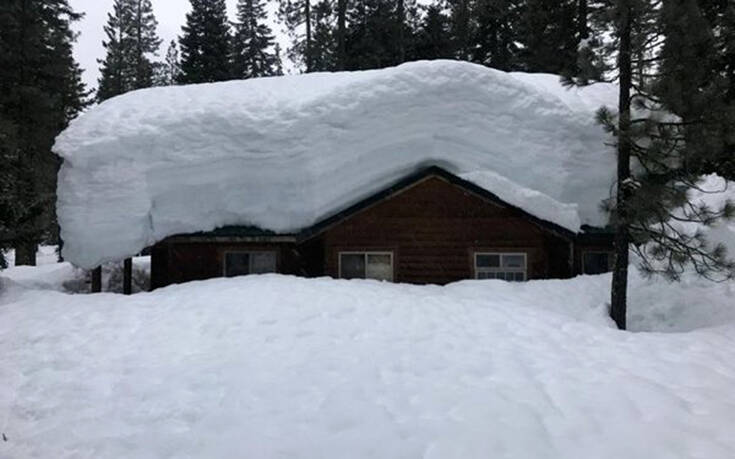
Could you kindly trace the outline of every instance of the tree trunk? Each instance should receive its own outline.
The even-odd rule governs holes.
[[[398,0],[398,6],[397,10],[398,20],[398,38],[399,54],[398,58],[399,60],[399,64],[405,62],[405,51],[404,28],[405,17],[404,4],[404,0]]]
[[[132,259],[127,257],[124,261],[123,272],[123,294],[128,295],[132,294]]]
[[[36,266],[36,254],[38,247],[36,243],[28,242],[24,242],[18,244],[15,248],[15,266]]]
[[[102,286],[102,271],[101,267],[97,267],[91,271],[91,293],[97,293],[101,292]]]
[[[631,31],[632,11],[628,0],[620,0],[620,21],[619,28],[620,34],[619,57],[619,125],[618,148],[616,211],[615,246],[615,258],[611,294],[611,307],[610,314],[619,329],[626,329],[627,291],[627,285],[630,241],[626,203],[630,185],[630,161],[631,147],[629,135],[631,116],[631,107],[630,98],[632,82],[631,49]]]
[[[305,22],[306,26],[305,49],[305,57],[306,73],[312,72],[312,53],[311,46],[312,42],[311,31],[311,15],[310,0],[305,0]]]
[[[345,41],[346,37],[346,18],[347,0],[338,0],[338,29],[337,33],[338,49],[337,70],[344,71],[346,68],[346,45]]]
[[[585,40],[589,37],[588,16],[588,9],[587,0],[578,0],[577,18],[577,22],[579,41]]]

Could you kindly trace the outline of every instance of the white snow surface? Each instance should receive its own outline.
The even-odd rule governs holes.
[[[424,61],[373,71],[297,75],[201,85],[144,89],[108,100],[76,119],[58,138],[54,150],[64,158],[58,185],[58,215],[64,241],[64,257],[77,265],[88,268],[137,253],[143,247],[172,234],[206,230],[230,224],[250,224],[280,232],[295,232],[377,191],[422,166],[437,164],[455,173],[488,171],[558,202],[577,205],[581,223],[602,224],[606,218],[599,211],[599,201],[609,195],[615,156],[604,143],[609,140],[593,117],[597,107],[616,104],[616,86],[602,83],[581,89],[564,89],[555,75],[507,73],[477,65],[452,61]]]
[[[0,271],[0,431],[8,440],[0,442],[0,458],[146,458],[181,457],[470,459],[474,458],[605,459],[693,458],[726,459],[735,457],[735,284],[714,284],[692,277],[679,284],[645,280],[631,270],[629,319],[633,329],[657,331],[632,333],[615,330],[606,315],[610,275],[520,283],[497,281],[466,281],[442,287],[265,275],[194,282],[127,297],[114,294],[72,295],[45,288],[29,274],[47,277],[46,267]],[[68,262],[58,266],[73,275]]]
[[[492,171],[476,171],[460,174],[461,178],[492,192],[504,201],[522,209],[531,214],[544,220],[555,223],[574,232],[578,232],[581,225],[577,204],[569,204],[561,203],[546,195],[530,188],[522,187]]]

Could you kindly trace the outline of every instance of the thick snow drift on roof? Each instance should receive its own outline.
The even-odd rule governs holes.
[[[604,143],[609,140],[594,120],[594,111],[603,103],[615,105],[617,88],[603,83],[582,89],[563,89],[555,75],[507,73],[468,63],[435,61],[414,63],[377,71],[311,74],[191,86],[144,89],[111,99],[80,116],[57,140],[55,151],[65,159],[59,176],[58,213],[64,242],[64,257],[85,268],[134,254],[145,246],[172,234],[210,229],[229,224],[250,224],[277,231],[294,231],[310,225],[427,164],[438,164],[456,173],[486,169],[563,203],[577,203],[582,223],[599,224],[605,220],[597,208],[601,199],[608,196],[614,170],[614,154]]]
[[[568,204],[562,203],[540,192],[518,185],[512,181],[491,171],[474,171],[460,174],[460,177],[493,193],[506,202],[520,208],[537,217],[556,224],[575,232],[579,231],[581,224],[577,204]]]

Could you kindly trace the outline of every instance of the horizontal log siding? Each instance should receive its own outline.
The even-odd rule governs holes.
[[[277,272],[288,274],[300,274],[298,255],[291,243],[268,244],[262,243],[232,243],[210,242],[169,242],[165,241],[154,246],[152,253],[152,288],[157,288],[172,284],[214,278],[223,276],[224,262],[224,253],[231,251],[275,251],[277,259]]]
[[[474,251],[515,251],[527,253],[528,278],[564,277],[568,276],[568,255],[562,263],[554,263],[555,272],[550,272],[549,253],[551,247],[568,247],[568,243],[533,224],[516,211],[489,202],[438,177],[431,177],[339,223],[325,231],[322,236],[326,259],[326,274],[338,277],[338,254],[342,251],[394,251],[394,279],[399,282],[442,284],[474,277],[473,256]]]

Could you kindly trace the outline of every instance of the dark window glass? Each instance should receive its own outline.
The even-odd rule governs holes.
[[[524,268],[524,255],[503,255],[503,268]]]
[[[477,267],[485,268],[486,267],[500,267],[500,255],[477,255],[476,260]]]
[[[612,266],[612,257],[610,253],[606,252],[585,252],[584,255],[583,262],[584,274],[599,274],[609,272]]]
[[[250,254],[250,274],[259,274],[276,272],[276,254],[273,252],[255,252]]]
[[[276,272],[276,252],[229,252],[225,254],[225,277],[231,277],[252,274],[259,274]]]
[[[365,254],[341,254],[340,265],[341,273],[341,277],[347,279],[352,279],[356,278],[360,279],[364,279],[366,274],[365,258]]]
[[[248,253],[231,252],[225,254],[225,276],[230,277],[250,274],[250,254]]]

